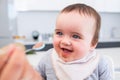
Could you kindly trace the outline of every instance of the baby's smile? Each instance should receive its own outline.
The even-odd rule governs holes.
[[[65,53],[69,54],[73,52],[73,50],[68,48],[61,48],[61,50]]]

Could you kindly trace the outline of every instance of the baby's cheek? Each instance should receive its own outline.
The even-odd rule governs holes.
[[[54,47],[58,45],[58,42],[54,40],[53,41],[53,45]]]
[[[88,49],[84,46],[79,46],[77,49],[77,54],[75,55],[81,58],[85,56],[88,52]]]
[[[58,46],[60,42],[61,41],[57,38],[54,38],[53,40],[53,44],[54,46]]]

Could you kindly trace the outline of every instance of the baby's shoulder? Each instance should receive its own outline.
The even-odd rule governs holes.
[[[104,55],[100,55],[99,65],[108,65],[112,63],[112,58],[108,56]]]
[[[107,70],[108,70],[112,68],[113,68],[113,62],[111,58],[111,57],[105,55],[101,55],[100,58],[98,65],[99,72],[100,71],[104,70],[102,71]]]
[[[50,61],[50,56],[52,52],[52,49],[47,50],[49,51],[44,52],[44,54],[43,54],[39,63],[44,63],[44,64]]]

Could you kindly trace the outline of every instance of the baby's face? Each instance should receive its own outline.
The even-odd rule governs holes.
[[[70,61],[71,61],[83,58],[85,55],[95,48],[95,46],[91,45],[91,43],[94,33],[95,29],[94,24],[95,26],[95,19],[89,16],[84,15],[80,15],[80,14],[74,11],[73,12],[67,13],[61,13],[58,17],[57,19],[55,32],[53,42],[54,47],[58,54],[60,58],[67,62]]]

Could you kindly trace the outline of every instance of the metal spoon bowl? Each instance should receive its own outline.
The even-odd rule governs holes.
[[[45,44],[41,44],[43,45],[36,48],[35,47],[30,49],[28,49],[25,51],[27,55],[28,54],[34,54],[36,50],[37,51],[42,50],[45,46]]]

